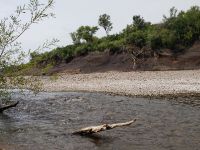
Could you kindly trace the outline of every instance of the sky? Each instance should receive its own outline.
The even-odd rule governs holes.
[[[146,21],[150,21],[153,23],[157,23],[161,22],[164,14],[167,15],[169,14],[169,9],[175,6],[179,10],[187,10],[192,6],[196,5],[200,6],[200,0],[55,0],[54,8],[51,10],[56,14],[56,18],[51,18],[42,22],[38,24],[33,25],[19,40],[22,44],[23,49],[27,50],[36,48],[40,45],[46,40],[50,40],[55,37],[61,41],[57,44],[61,47],[71,43],[70,33],[76,30],[79,26],[83,25],[87,25],[94,26],[98,25],[98,18],[100,15],[105,13],[110,15],[114,27],[111,33],[117,33],[126,27],[126,25],[132,23],[132,16],[137,15],[141,15]],[[0,18],[7,17],[12,14],[18,5],[26,4],[30,0],[0,0],[1,3],[0,8]],[[105,35],[105,30],[101,29],[97,32],[97,36],[101,37]],[[41,2],[47,2],[47,0],[41,0]]]

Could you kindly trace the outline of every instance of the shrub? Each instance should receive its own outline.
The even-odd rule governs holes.
[[[91,44],[84,43],[82,44],[77,47],[76,47],[75,51],[74,55],[75,53],[75,56],[83,56],[88,54],[88,52],[92,51],[92,47]]]
[[[141,48],[146,45],[147,40],[147,36],[145,32],[140,30],[137,31],[132,33],[130,33],[126,38],[126,43],[129,44],[135,45]]]
[[[164,23],[165,27],[173,32],[175,32],[176,35],[180,44],[188,46],[194,43],[194,41],[199,40],[200,32],[200,8],[197,6],[193,6],[192,8],[187,11],[186,12],[182,11],[177,15],[173,16],[170,15],[170,17],[165,17]]]

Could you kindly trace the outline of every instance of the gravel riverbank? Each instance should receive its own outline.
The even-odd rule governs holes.
[[[58,79],[52,81],[52,77],[42,77],[42,81],[44,84],[44,89],[47,91],[82,91],[97,92],[101,92],[112,93],[121,95],[142,96],[151,96],[179,94],[187,94],[196,93],[194,94],[200,93],[200,70],[185,70],[183,71],[157,71],[135,72],[112,72],[102,73],[80,74],[62,74],[58,75]]]

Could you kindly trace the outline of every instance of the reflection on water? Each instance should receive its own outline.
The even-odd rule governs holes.
[[[180,150],[189,149],[198,149],[200,146],[200,111],[199,107],[193,107],[189,105],[181,104],[174,104],[173,102],[140,98],[133,98],[118,96],[113,96],[97,93],[42,93],[36,96],[30,94],[26,97],[15,94],[13,98],[21,101],[17,108],[0,115],[0,148],[4,147],[8,150],[10,149],[23,150],[72,150],[95,149],[99,150],[110,149],[130,150],[137,149],[145,150],[168,149]],[[135,118],[139,120],[134,124],[128,127],[115,129],[97,134],[86,136],[79,136],[71,135],[71,132],[80,128],[87,126],[96,125],[104,123],[112,123],[129,121]]]

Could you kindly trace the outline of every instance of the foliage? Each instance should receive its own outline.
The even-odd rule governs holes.
[[[175,47],[177,40],[177,38],[175,32],[171,32],[170,30],[166,29],[163,28],[163,29],[156,30],[149,35],[150,43],[152,49],[157,51],[158,50],[164,48],[172,49],[172,51]]]
[[[35,51],[33,52],[31,52],[30,55],[30,59],[32,60],[39,56],[39,53]]]
[[[177,37],[178,43],[187,46],[193,44],[194,41],[199,40],[200,32],[200,8],[197,6],[193,6],[195,7],[191,7],[191,9],[185,12],[183,11],[177,14],[176,11],[177,13],[176,9],[172,8],[170,11],[170,17],[164,17],[164,26],[172,32],[176,32],[175,33]]]
[[[178,11],[175,7],[171,8],[169,12],[169,16],[163,16],[163,22],[156,24],[152,24],[144,20],[144,18],[138,15],[133,16],[133,20],[132,24],[127,25],[120,33],[107,36],[100,38],[94,36],[98,29],[98,27],[83,26],[79,27],[76,32],[71,33],[72,41],[73,39],[74,44],[66,46],[67,47],[58,48],[52,51],[41,54],[37,54],[31,62],[35,62],[32,64],[37,64],[42,65],[45,67],[49,64],[57,64],[61,62],[70,62],[74,58],[78,56],[83,56],[87,54],[92,51],[110,51],[110,54],[117,53],[126,52],[130,52],[135,62],[141,55],[147,57],[152,57],[154,52],[158,52],[162,50],[169,49],[175,54],[183,52],[185,48],[190,47],[194,42],[200,38],[200,9],[198,6],[194,6],[187,11]],[[110,21],[110,16],[105,14],[99,17],[99,25],[104,28],[107,33],[107,35],[112,28],[112,24]]]
[[[48,12],[51,7],[53,6],[54,0],[48,0],[46,4],[42,4],[37,0],[30,0],[30,1],[27,5],[19,6],[18,6],[16,11],[13,14],[6,18],[1,19],[0,22],[0,90],[0,100],[3,100],[4,98],[9,96],[9,88],[24,89],[32,89],[36,90],[41,88],[38,87],[40,86],[38,82],[34,82],[37,80],[34,78],[28,78],[15,74],[19,71],[20,67],[20,66],[19,65],[23,62],[25,57],[27,56],[21,47],[21,43],[18,42],[18,40],[32,25],[40,22],[46,18],[50,17],[54,17],[54,13]],[[36,59],[39,55],[38,54],[33,52],[32,55],[32,59]],[[46,46],[51,45],[51,41],[50,44],[45,44],[42,46]],[[29,16],[29,18],[25,18],[24,16]]]
[[[145,32],[139,30],[130,34],[126,37],[126,43],[129,44],[135,45],[141,48],[145,46],[146,44],[146,37],[147,37]]]
[[[70,35],[74,44],[77,45],[75,44],[80,44],[81,42],[81,38],[77,32],[74,32],[70,33]]]
[[[42,69],[42,74],[45,75],[49,72],[49,70],[53,68],[53,65],[51,64],[47,64],[47,66],[46,67]]]
[[[141,16],[137,15],[135,16],[133,16],[133,27],[137,29],[137,30],[141,30],[145,28],[145,27],[149,25],[149,23],[145,22],[145,21]]]
[[[99,26],[103,27],[106,32],[107,35],[109,35],[109,33],[112,29],[113,28],[112,24],[110,20],[110,16],[106,14],[102,14],[104,15],[100,15],[99,18],[98,22]]]
[[[77,31],[72,33],[71,34],[72,39],[75,44],[81,43],[80,42],[81,40],[85,42],[89,43],[93,42],[94,38],[94,34],[97,32],[98,28],[97,26],[92,27],[88,26],[83,26],[79,27]]]

